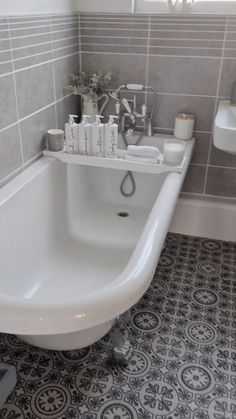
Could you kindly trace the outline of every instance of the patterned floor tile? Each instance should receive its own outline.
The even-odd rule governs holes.
[[[151,285],[144,296],[131,310],[132,317],[124,332],[131,342],[134,351],[130,363],[126,366],[115,364],[111,358],[111,338],[107,336],[92,346],[82,350],[62,352],[42,350],[30,346],[11,335],[0,334],[0,361],[8,363],[16,366],[18,379],[14,392],[9,396],[0,413],[0,419],[175,419],[236,419],[236,244],[173,234],[169,234]]]

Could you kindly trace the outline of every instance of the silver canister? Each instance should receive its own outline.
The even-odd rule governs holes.
[[[47,131],[48,143],[48,147],[50,151],[60,151],[64,149],[64,131],[60,129],[51,129]]]

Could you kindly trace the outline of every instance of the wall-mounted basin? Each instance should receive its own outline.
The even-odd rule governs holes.
[[[230,101],[220,101],[214,124],[214,143],[215,147],[229,153],[236,154],[236,106],[231,105]]]

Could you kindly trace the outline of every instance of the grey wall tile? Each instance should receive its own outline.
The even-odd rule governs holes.
[[[73,114],[78,115],[79,109],[79,100],[78,96],[74,96],[72,95],[57,103],[57,110],[58,128],[64,130],[64,125],[66,124],[64,123],[68,121],[68,116],[69,114]]]
[[[21,48],[32,45],[46,43],[44,42],[49,42],[51,41],[51,37],[50,33],[46,33],[48,34],[42,34],[35,36],[23,38],[15,37],[17,38],[12,38],[12,47],[15,48]]]
[[[68,29],[69,30],[74,30],[78,31],[78,22],[77,20],[74,20],[64,23],[55,24],[55,21],[52,25],[52,31],[55,32],[64,32],[66,37]]]
[[[207,163],[209,148],[210,146],[211,134],[203,133],[194,133],[194,136],[196,140],[193,154],[192,159],[192,163],[201,164],[202,164],[206,165]]]
[[[151,30],[151,38],[157,38],[155,37],[163,38],[167,38],[172,39],[170,38],[179,39],[186,39],[186,37],[189,39],[197,39],[195,38],[202,39],[206,39],[223,40],[224,38],[224,33],[223,31],[219,32],[211,32],[205,31],[196,33],[195,31],[190,31],[186,33],[186,32],[180,30],[178,31],[165,30],[167,31],[158,30],[158,32],[154,30]]]
[[[7,61],[11,61],[11,51],[9,50],[5,51],[0,51],[0,63],[3,63]]]
[[[7,75],[9,76],[0,77],[0,90],[1,94],[0,107],[0,129],[5,127],[15,122],[17,119],[16,101],[15,94],[13,75]]]
[[[195,129],[199,131],[211,131],[214,109],[214,99],[212,98],[193,96],[165,95],[160,95],[159,98],[157,107],[153,119],[154,126],[161,128],[173,128],[176,114],[181,113],[188,113],[192,114],[196,116],[196,120]]]
[[[0,75],[6,75],[10,73],[12,73],[13,69],[12,64],[12,62],[8,62],[6,63],[0,63]]]
[[[230,97],[233,82],[236,81],[236,59],[224,59],[221,78],[219,95],[221,96]]]
[[[9,21],[10,29],[8,33],[8,23],[6,19],[1,19],[0,62],[0,114],[0,130],[16,122],[18,117],[16,105],[16,98],[18,103],[19,117],[18,126],[14,126],[9,129],[0,132],[0,181],[4,179],[1,184],[5,183],[5,178],[23,169],[23,163],[31,161],[45,146],[45,134],[48,129],[56,127],[56,109],[58,113],[58,125],[63,126],[66,114],[75,110],[76,99],[73,97],[66,99],[56,107],[53,72],[55,63],[55,71],[57,71],[57,89],[58,97],[64,94],[64,89],[69,74],[79,70],[79,44],[78,13],[70,14],[20,16],[10,16]],[[19,125],[21,129],[24,160],[22,157],[19,130]],[[9,36],[11,36],[13,60],[12,60]],[[16,92],[14,84],[14,76],[16,80]],[[66,56],[62,63],[60,58]],[[41,109],[49,105],[48,109]],[[52,21],[52,34],[51,31],[51,19]],[[28,116],[36,112],[32,117]],[[11,74],[2,76],[7,73]]]
[[[149,51],[151,56],[155,55],[159,57],[160,56],[171,56],[192,57],[190,58],[195,57],[198,59],[202,59],[202,57],[207,57],[209,61],[209,57],[221,57],[221,49],[216,49],[218,48],[213,49],[199,48],[189,48],[183,47],[185,48],[177,47],[160,47],[154,46],[156,47],[150,47]]]
[[[69,79],[70,74],[79,72],[78,55],[70,55],[72,56],[65,57],[58,60],[54,63],[55,68],[56,90],[56,99],[59,99],[63,97],[68,94],[68,91],[66,91],[66,86],[68,85]]]
[[[138,37],[133,38],[129,37],[129,38],[122,37],[122,36],[118,37],[114,37],[112,36],[108,38],[102,37],[97,37],[93,36],[89,35],[91,36],[81,36],[81,41],[84,46],[93,44],[92,45],[96,44],[105,45],[110,44],[116,46],[116,45],[121,46],[145,46],[147,47],[148,42],[148,38],[143,37],[137,38]]]
[[[218,149],[213,145],[212,147],[210,159],[210,165],[220,166],[227,167],[236,167],[236,159],[235,155],[227,153]]]
[[[19,109],[19,113],[21,118],[26,116],[53,102],[54,101],[53,78],[52,63],[48,63],[22,71],[16,73],[16,82],[17,94]]]
[[[22,161],[20,141],[19,131],[19,127],[16,125],[0,133],[0,181],[22,166]]]
[[[46,43],[41,45],[34,45],[26,47],[19,49],[13,49],[12,51],[14,60],[18,60],[18,59],[40,54],[50,52],[52,48],[51,47],[51,42]]]
[[[6,25],[4,25],[2,29],[1,27],[1,37],[2,41],[4,39],[9,39],[9,33],[8,29]]]
[[[150,56],[149,63],[149,85],[154,85],[159,92],[168,93],[172,93],[206,95],[215,95],[217,86],[219,72],[220,60],[216,59],[195,58],[183,57],[160,57]]]
[[[70,55],[78,53],[78,44],[77,44],[69,46],[61,47],[58,49],[54,49],[53,54],[54,59],[56,59],[60,57],[64,57]]]
[[[204,187],[204,183],[206,171],[206,167],[205,166],[197,165],[190,165],[183,186],[182,190],[183,192],[196,193],[203,193]]]
[[[206,189],[206,193],[210,195],[230,197],[236,198],[236,169],[232,169],[213,167],[209,167],[208,172],[207,182]]]
[[[29,27],[18,29],[11,29],[10,32],[10,36],[13,38],[21,38],[25,37],[25,39],[26,41],[28,36],[29,37],[40,34],[45,34],[50,33],[50,25],[48,24],[42,24],[42,22],[39,26],[33,27],[32,28],[30,23],[29,22]]]
[[[32,66],[46,62],[47,62],[50,60],[52,60],[52,51],[50,51],[42,54],[33,56],[31,57],[19,59],[14,61],[14,66],[15,70],[23,69],[25,68],[32,67]]]
[[[0,43],[0,51],[4,51],[10,49],[10,41],[11,40],[7,39],[2,40],[1,38]]]
[[[124,45],[118,46],[111,45],[89,44],[83,45],[85,44],[81,44],[81,50],[87,53],[89,52],[93,52],[98,53],[98,52],[103,53],[111,53],[115,52],[121,54],[141,54],[145,55],[147,52],[147,47],[145,46],[128,46]]]
[[[54,40],[53,45],[53,49],[56,49],[73,45],[73,44],[77,44],[79,41],[79,39],[77,35],[73,37],[68,39],[64,39]]]
[[[21,122],[22,141],[23,147],[23,151],[24,163],[31,159],[39,153],[45,148],[47,139],[46,137],[46,133],[48,129],[52,129],[56,127],[55,112],[55,105],[52,106]]]
[[[118,29],[122,31],[124,30],[131,31],[148,30],[148,20],[143,21],[143,22],[138,21],[129,22],[131,21],[125,22],[121,20],[120,21],[116,20],[117,21],[111,20],[105,20],[101,18],[101,20],[100,21],[96,21],[86,20],[88,21],[81,20],[81,29],[83,30],[84,28],[93,29],[112,30],[110,31],[116,30]]]
[[[215,48],[222,50],[221,49],[223,45],[223,41],[221,40],[211,40],[203,39],[205,40],[193,39],[169,39],[151,38],[150,41],[150,46],[162,46],[175,47],[200,48],[198,49],[204,48],[209,48],[207,49]]]
[[[114,87],[127,83],[138,83],[145,84],[146,80],[146,56],[138,55],[124,55],[120,54],[116,55],[112,54],[82,54],[82,67],[83,71],[91,72],[100,71],[105,72],[112,71],[116,77],[113,83]]]
[[[36,26],[40,23],[44,21],[46,22],[50,20],[50,15],[46,14],[40,15],[42,14],[34,14],[36,15],[32,15],[14,16],[9,16],[9,23],[11,27],[25,27],[29,22],[34,25],[35,24]]]
[[[76,36],[78,36],[78,30],[76,29],[70,29],[66,31],[66,33],[61,31],[55,32],[52,33],[52,37],[53,41],[55,41],[67,38],[72,38]]]

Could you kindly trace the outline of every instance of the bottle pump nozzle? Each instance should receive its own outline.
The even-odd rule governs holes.
[[[109,122],[107,123],[112,124],[114,124],[114,119],[118,119],[118,116],[114,115],[110,115],[109,118]]]
[[[96,123],[98,124],[102,123],[101,119],[105,118],[104,117],[100,115],[96,115]]]
[[[91,115],[82,115],[82,122],[83,124],[87,124],[88,122],[88,118],[91,118]]]
[[[75,124],[74,118],[79,118],[77,117],[79,116],[70,114],[69,117],[69,124],[71,125]]]

